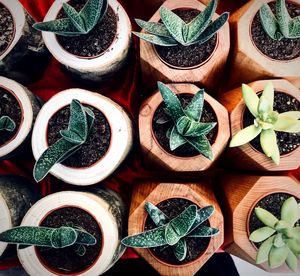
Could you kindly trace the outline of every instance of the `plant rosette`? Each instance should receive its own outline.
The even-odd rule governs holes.
[[[67,183],[77,185],[89,185],[98,183],[114,172],[126,157],[132,147],[133,137],[132,123],[128,116],[122,107],[108,98],[96,93],[81,89],[69,89],[61,92],[52,97],[43,107],[37,118],[34,128],[32,138],[32,148],[35,159],[38,160],[45,151],[51,146],[58,142],[63,137],[59,134],[67,131],[70,115],[70,104],[76,100],[93,111],[95,117],[93,125],[89,135],[84,144],[74,150],[76,151],[64,161],[60,163],[58,158],[55,165],[51,167],[50,173],[59,179]],[[38,179],[35,174],[36,180],[40,182],[41,178]]]
[[[211,144],[209,152],[206,152],[206,157],[188,143],[180,146],[172,151],[170,145],[170,140],[167,135],[169,129],[172,125],[170,124],[171,120],[164,125],[159,122],[164,122],[167,118],[164,111],[164,104],[162,96],[158,89],[152,96],[144,101],[140,109],[139,116],[139,128],[140,144],[144,155],[144,159],[149,163],[153,164],[168,170],[192,172],[205,170],[212,166],[219,157],[225,148],[230,135],[229,126],[228,112],[222,105],[204,91],[204,104],[200,123],[214,123],[213,129],[209,131],[204,139]],[[182,106],[186,105],[190,102],[194,95],[198,94],[197,99],[203,91],[193,84],[168,84],[167,87],[181,99]],[[161,83],[161,86],[166,86]]]
[[[45,250],[45,247],[39,247],[33,246],[18,249],[18,256],[21,263],[28,274],[33,275],[100,275],[110,268],[121,256],[124,252],[124,248],[121,244],[122,232],[119,215],[124,212],[124,207],[119,197],[116,197],[115,193],[109,190],[103,190],[101,194],[97,193],[68,191],[60,192],[47,196],[36,203],[27,213],[22,221],[21,226],[39,226],[55,228],[63,226],[71,227],[85,231],[92,235],[96,238],[96,244],[85,246],[84,255],[78,253],[76,245],[58,249],[49,249]],[[125,220],[122,216],[122,224]]]
[[[131,43],[131,24],[128,16],[126,12],[119,2],[115,0],[102,1],[108,3],[108,7],[102,21],[95,26],[91,33],[85,34],[79,36],[63,36],[50,32],[42,31],[43,38],[47,47],[56,60],[66,67],[70,72],[78,78],[86,81],[101,82],[110,80],[115,75],[123,68],[126,62]],[[54,2],[44,18],[44,22],[57,19],[57,17],[61,12],[63,4],[68,2],[71,6],[77,4],[85,3],[85,0],[59,0]],[[98,53],[89,53],[90,49],[95,50],[91,48],[92,44],[101,43],[98,41],[91,41],[92,36],[97,39],[107,38],[111,42],[106,45],[100,46],[96,49]],[[113,37],[109,37],[106,30],[101,30],[101,24],[104,24],[104,28],[108,28],[112,25],[115,29],[111,31],[115,33]],[[96,31],[98,24],[100,29]],[[90,43],[86,46],[84,43]],[[105,46],[105,49],[100,48]]]
[[[0,77],[0,129],[0,159],[6,159],[21,153],[25,148],[26,143],[30,137],[35,119],[40,109],[40,104],[32,93],[25,87],[13,80],[4,77]],[[2,122],[2,117],[11,119],[13,125],[11,129],[5,127],[3,128]],[[5,122],[5,126],[6,124],[9,122]]]

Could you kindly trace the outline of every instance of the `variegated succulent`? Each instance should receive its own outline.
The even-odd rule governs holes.
[[[188,248],[187,247],[186,239],[193,238],[211,237],[217,235],[220,231],[217,229],[202,225],[214,212],[214,206],[208,206],[200,209],[195,205],[192,204],[176,217],[171,219],[158,208],[150,202],[146,202],[145,209],[157,227],[153,229],[134,235],[126,237],[122,240],[122,244],[128,247],[144,248],[163,247],[172,247],[174,254],[179,261],[183,261],[186,257]]]
[[[70,107],[70,118],[68,128],[67,130],[61,130],[60,132],[61,138],[56,142],[47,148],[42,154],[37,161],[34,167],[34,179],[38,182],[42,180],[46,176],[50,170],[56,163],[60,163],[67,159],[79,149],[82,145],[86,143],[89,136],[93,128],[95,116],[92,110],[87,107],[82,106],[78,100],[72,100]]]
[[[158,81],[158,87],[164,101],[165,107],[165,112],[167,116],[165,120],[158,119],[157,124],[162,124],[171,121],[175,124],[168,130],[167,135],[169,139],[169,144],[172,151],[185,144],[189,144],[211,161],[213,159],[213,155],[211,147],[206,135],[209,132],[216,126],[216,122],[204,123],[200,122],[202,114],[204,102],[204,90],[200,89],[194,96],[186,107],[183,108],[180,101],[176,95],[169,87]]]
[[[276,16],[272,11],[267,3],[263,4],[259,12],[261,20],[262,25],[265,31],[268,35],[270,37],[274,40],[280,40],[284,38],[294,39],[296,38],[300,38],[300,15],[293,18],[290,16],[286,6],[285,0],[276,0]]]
[[[253,125],[251,125],[243,129],[233,136],[229,146],[232,147],[240,146],[249,142],[259,135],[260,135],[260,142],[262,149],[266,156],[271,157],[275,164],[280,164],[280,156],[279,149],[277,144],[276,131],[291,133],[300,133],[300,111],[288,111],[280,114],[276,111],[273,110],[274,96],[274,89],[273,85],[270,81],[265,87],[260,98],[257,95],[248,85],[242,84],[242,92],[244,101],[251,114],[255,117]]]
[[[165,46],[175,46],[180,45],[187,46],[198,43],[204,43],[214,36],[223,26],[227,21],[229,17],[229,13],[225,12],[219,17],[215,21],[211,22],[213,16],[217,7],[217,0],[212,0],[202,12],[198,15],[189,23],[185,23],[180,17],[170,10],[164,7],[160,7],[160,15],[162,23],[152,22],[147,22],[136,18],[136,23],[148,33],[134,32],[133,33],[142,39],[156,45]]]
[[[96,25],[101,22],[106,13],[108,5],[107,0],[88,0],[82,9],[78,12],[69,4],[64,2],[62,6],[68,18],[63,18],[45,22],[35,23],[33,26],[36,30],[52,32],[58,35],[65,36],[76,36],[89,33]]]
[[[256,258],[256,262],[258,265],[267,261],[270,268],[277,268],[286,263],[291,270],[296,271],[298,266],[298,260],[300,260],[300,227],[295,225],[300,219],[300,206],[294,197],[289,197],[283,204],[281,208],[281,218],[277,219],[274,215],[266,210],[259,207],[255,208],[255,213],[258,218],[265,226],[252,232],[249,239],[254,242],[262,242],[258,250]]]
[[[16,124],[13,119],[12,119],[8,116],[1,116],[0,119],[0,131],[3,130],[5,130],[11,132],[15,130],[16,126]]]

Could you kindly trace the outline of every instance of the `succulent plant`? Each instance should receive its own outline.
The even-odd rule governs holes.
[[[217,7],[217,0],[212,0],[203,11],[190,22],[186,23],[172,11],[164,7],[160,7],[160,16],[163,23],[151,22],[147,22],[136,18],[136,23],[148,33],[132,32],[142,39],[156,45],[165,46],[175,46],[180,45],[187,46],[198,43],[204,43],[214,36],[215,33],[218,32],[227,21],[229,17],[229,13],[225,12],[217,19],[213,23],[211,21]]]
[[[280,266],[285,262],[291,270],[296,271],[298,265],[296,260],[300,260],[300,226],[295,227],[294,225],[300,220],[300,206],[294,197],[289,197],[283,204],[281,208],[281,218],[277,219],[271,212],[259,207],[255,208],[255,213],[258,218],[265,226],[252,232],[249,239],[254,242],[262,242],[258,250],[255,263],[260,264],[268,261],[270,268],[276,268]]]
[[[3,130],[9,131],[10,132],[14,131],[16,127],[16,123],[8,116],[1,116],[0,119],[0,131]]]
[[[60,130],[61,138],[53,144],[46,149],[39,158],[35,164],[34,169],[34,179],[38,182],[42,180],[46,176],[50,170],[56,163],[60,163],[67,159],[79,149],[82,145],[86,143],[89,136],[93,128],[95,116],[91,109],[88,108],[81,105],[79,101],[73,99],[70,105],[70,118],[68,128],[67,130]]]
[[[145,207],[146,210],[153,221],[157,228],[152,229],[138,234],[126,237],[121,241],[123,245],[129,247],[144,248],[163,247],[163,248],[171,246],[178,261],[182,261],[186,258],[187,252],[187,248],[186,239],[191,238],[196,238],[211,237],[217,235],[220,231],[217,229],[202,225],[214,212],[214,206],[208,206],[200,209],[195,205],[192,204],[176,217],[172,219],[168,218],[162,211],[150,202],[146,202]]]
[[[76,36],[89,33],[96,25],[96,24],[100,23],[106,13],[108,5],[107,0],[88,0],[82,9],[78,13],[74,8],[68,4],[64,2],[62,5],[63,9],[67,16],[67,18],[63,18],[45,22],[35,23],[33,26],[36,30],[52,32],[58,35],[65,36]]]
[[[274,94],[274,89],[272,84],[270,81],[265,87],[260,98],[256,94],[248,85],[242,84],[242,92],[244,101],[251,114],[255,117],[254,124],[247,127],[238,132],[232,139],[229,146],[234,147],[246,144],[259,135],[260,135],[260,142],[262,149],[266,156],[271,157],[276,164],[280,164],[280,156],[279,149],[277,144],[276,131],[292,133],[296,133],[300,132],[300,111],[290,111],[278,114],[280,113],[273,110]]]
[[[211,160],[213,159],[213,155],[210,143],[209,142],[205,135],[215,127],[217,123],[213,122],[209,123],[204,123],[200,122],[204,103],[204,90],[200,89],[194,96],[188,105],[184,109],[181,104],[181,103],[176,94],[172,92],[169,87],[158,81],[158,87],[163,98],[166,107],[165,112],[168,117],[163,120],[159,118],[156,122],[159,124],[163,124],[170,121],[168,118],[172,120],[174,124],[167,132],[167,136],[169,139],[169,144],[172,151],[181,146],[187,143],[194,147],[198,151],[206,157]]]
[[[268,35],[270,37],[274,40],[280,40],[284,38],[293,39],[300,38],[300,16],[295,17],[291,18],[287,9],[286,6],[285,0],[276,0],[276,15],[274,15],[271,9],[267,3],[263,4],[259,12],[261,20],[262,25],[265,31]]]

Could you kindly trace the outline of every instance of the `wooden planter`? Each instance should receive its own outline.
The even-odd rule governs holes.
[[[217,34],[217,44],[215,49],[209,58],[204,62],[198,66],[190,68],[173,68],[169,66],[161,60],[152,44],[140,39],[140,55],[143,83],[147,84],[147,88],[151,91],[155,89],[157,81],[170,82],[189,82],[203,85],[211,91],[212,91],[218,87],[218,81],[221,77],[222,73],[229,51],[230,42],[229,37],[229,25],[227,22]],[[188,8],[202,10],[206,7],[201,2],[194,0],[178,1],[168,0],[163,3],[163,6],[169,9]],[[151,18],[149,21],[157,22],[160,20],[159,9]],[[216,13],[213,18],[214,21],[218,16]]]
[[[137,184],[134,188],[132,198],[129,217],[128,234],[131,235],[144,231],[144,225],[147,215],[144,206],[145,202],[149,201],[155,205],[167,199],[174,198],[182,198],[190,200],[200,207],[211,205],[215,206],[215,212],[209,219],[210,226],[218,228],[221,232],[216,236],[211,238],[209,245],[205,252],[195,261],[182,265],[171,265],[160,261],[153,256],[148,249],[144,249],[136,248],[137,253],[143,257],[148,263],[162,275],[194,275],[217,250],[223,242],[223,217],[217,201],[211,189],[204,183],[188,183],[190,184],[146,182]]]
[[[222,204],[225,221],[225,251],[226,251],[247,261],[266,271],[276,272],[291,271],[284,265],[283,267],[276,269],[270,269],[266,262],[260,265],[255,264],[256,253],[256,249],[249,240],[248,225],[248,218],[257,202],[262,198],[267,195],[280,192],[290,194],[300,199],[300,184],[296,179],[286,176],[258,176],[236,175],[224,175],[221,180],[220,196],[222,199]]]
[[[204,97],[205,101],[211,106],[214,111],[217,118],[217,124],[218,130],[216,139],[212,146],[214,160],[211,161],[200,154],[193,157],[180,157],[170,154],[161,147],[157,141],[152,129],[152,124],[153,116],[156,110],[163,100],[160,93],[157,89],[156,92],[149,98],[145,100],[140,109],[139,118],[139,134],[141,147],[146,161],[150,163],[155,164],[168,170],[193,172],[191,171],[202,171],[210,168],[219,157],[225,148],[227,144],[230,134],[228,116],[228,112],[222,105],[205,92]],[[185,93],[195,94],[199,91],[198,87],[192,84],[168,84],[172,91],[178,94]]]
[[[228,159],[238,168],[252,170],[262,170],[277,171],[297,169],[299,167],[300,153],[300,147],[287,154],[281,156],[279,165],[277,165],[263,153],[260,152],[253,148],[250,143],[245,144],[245,145],[228,149]],[[242,92],[241,88],[238,88],[221,95],[220,102],[227,108],[230,113],[231,131],[232,136],[234,135],[243,128],[243,114],[246,107],[242,98]],[[272,81],[275,90],[287,93],[300,101],[300,94],[297,88],[287,81],[285,80],[263,80],[250,83],[249,86],[256,92],[261,92],[265,86],[269,81]]]

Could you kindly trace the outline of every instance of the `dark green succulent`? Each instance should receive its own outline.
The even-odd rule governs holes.
[[[10,132],[14,131],[16,127],[16,123],[8,116],[1,116],[0,119],[0,131],[3,130],[9,131]]]

